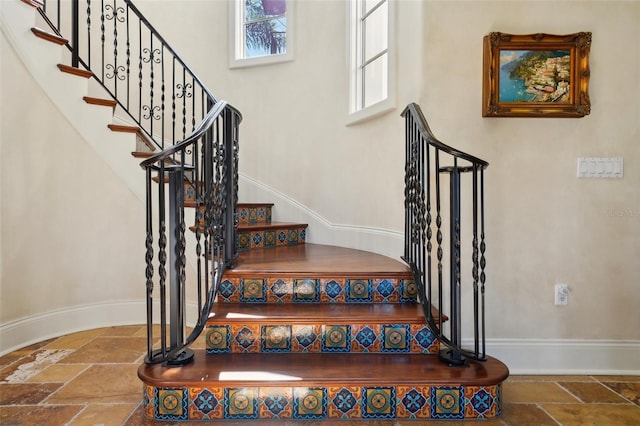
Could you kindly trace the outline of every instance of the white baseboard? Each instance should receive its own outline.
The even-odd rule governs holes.
[[[146,324],[146,307],[145,300],[139,301],[123,301],[77,306],[31,316],[0,325],[0,356],[29,345],[49,339],[72,333],[104,327],[139,324]]]
[[[498,359],[507,365],[512,375],[640,375],[640,341],[634,340],[581,340],[541,339],[491,339],[486,342],[488,355]]]

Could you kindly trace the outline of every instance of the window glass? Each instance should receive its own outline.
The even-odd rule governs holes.
[[[350,114],[349,123],[355,123],[393,109],[391,78],[392,59],[390,49],[392,0],[350,0],[350,32],[351,36],[350,57],[351,66]]]
[[[286,53],[287,29],[286,6],[285,0],[244,0],[245,4],[244,35],[244,58],[267,55]]]
[[[292,32],[293,0],[232,0],[230,10],[230,29],[231,27],[229,58],[230,67],[241,67],[293,60],[292,48],[293,40]]]
[[[376,55],[387,49],[388,25],[388,18],[387,3],[385,2],[364,19],[364,35],[365,61],[369,60]]]
[[[364,77],[365,83],[364,88],[364,109],[387,98],[387,55],[385,54],[367,65],[364,69]]]

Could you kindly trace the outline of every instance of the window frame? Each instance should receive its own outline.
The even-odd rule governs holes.
[[[368,65],[386,54],[384,52],[374,55],[373,59],[365,60],[363,52],[364,48],[363,39],[363,0],[349,0],[348,5],[348,32],[350,37],[349,48],[349,113],[347,121],[347,125],[359,123],[382,115],[396,108],[395,101],[395,5],[393,0],[381,0],[369,11],[365,20],[383,3],[387,2],[387,42],[386,51],[387,61],[386,98],[366,107],[362,102],[365,89],[366,81],[361,83],[360,75],[365,73],[363,66],[366,61]]]
[[[294,58],[294,22],[295,24],[294,0],[285,0],[286,8],[286,50],[284,53],[272,54],[247,58],[244,57],[245,39],[244,28],[245,0],[229,0],[228,4],[229,18],[229,43],[228,50],[229,68],[240,68],[272,64],[292,61]]]

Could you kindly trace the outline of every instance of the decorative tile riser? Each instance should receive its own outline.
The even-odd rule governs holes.
[[[283,278],[224,278],[220,285],[218,301],[228,303],[237,303],[241,302],[254,303],[392,303],[415,303],[417,299],[417,289],[414,281],[394,278],[370,279],[332,278],[315,279],[311,278]]]
[[[446,420],[487,419],[502,415],[502,393],[501,384],[485,386],[465,386],[397,385],[386,383],[374,386],[361,386],[350,383],[329,386],[313,386],[205,387],[163,387],[145,386],[143,402],[146,415],[152,419],[166,421],[222,421],[288,419],[299,420],[332,420],[421,419]]]
[[[214,325],[207,328],[206,335],[206,353],[212,355],[223,353],[328,353],[405,353],[434,354],[439,352],[439,342],[436,336],[425,326],[421,324],[310,324],[296,325],[268,324],[240,324],[236,325]]]
[[[306,229],[292,228],[294,229],[282,228],[284,229],[245,231],[239,229],[237,239],[237,249],[241,251],[245,250],[265,248],[271,248],[290,245],[304,244],[306,237]]]
[[[241,225],[245,225],[262,223],[267,224],[271,223],[272,219],[272,209],[269,207],[244,207],[238,206],[238,223]]]

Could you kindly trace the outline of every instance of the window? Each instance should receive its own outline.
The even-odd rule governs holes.
[[[351,42],[350,57],[351,61],[350,96],[350,122],[354,123],[383,113],[393,108],[391,83],[393,61],[391,55],[390,43],[392,7],[391,0],[351,0],[350,22]]]
[[[232,31],[230,39],[230,67],[241,67],[293,60],[292,50],[292,18],[293,0],[233,0],[230,4],[230,27]]]

